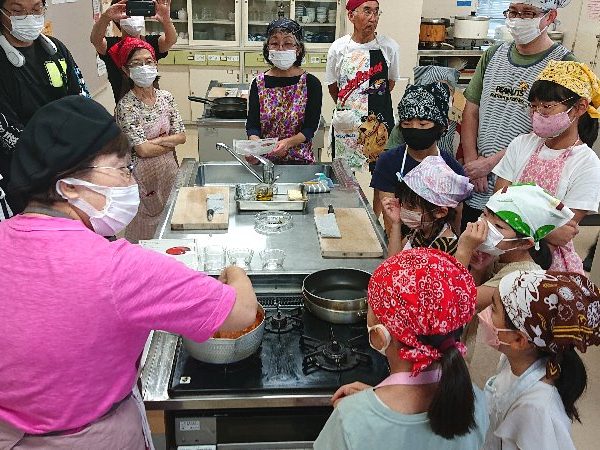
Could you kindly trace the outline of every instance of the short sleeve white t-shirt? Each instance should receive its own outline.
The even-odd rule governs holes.
[[[559,199],[569,208],[583,210],[593,213],[598,211],[600,204],[600,159],[589,146],[584,144],[573,147],[571,154],[566,160],[555,195]],[[492,173],[513,183],[519,180],[529,160],[543,139],[534,134],[534,133],[520,135],[508,145],[505,155],[494,169]],[[543,146],[538,158],[545,160],[551,160],[560,156],[565,150],[556,150]]]
[[[360,44],[353,41],[350,35],[343,36],[331,44],[328,53],[325,78],[325,82],[328,86],[339,81],[340,76],[341,64],[345,54],[358,50],[363,50],[367,51],[381,49],[384,57],[388,66],[388,79],[396,81],[400,80],[400,55],[399,57],[400,48],[396,41],[383,35],[378,34],[376,38],[368,43]]]

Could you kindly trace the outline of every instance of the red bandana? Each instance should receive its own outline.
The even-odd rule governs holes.
[[[439,349],[421,342],[417,336],[445,335],[460,328],[470,321],[475,311],[477,290],[473,279],[466,268],[450,255],[439,250],[427,248],[417,248],[404,251],[388,259],[377,268],[370,280],[368,292],[368,302],[376,317],[390,332],[394,338],[409,347],[399,350],[399,356],[403,359],[413,362],[413,375],[417,374],[434,362],[442,358],[442,353]],[[453,344],[464,354],[466,350],[462,343]]]
[[[368,1],[373,1],[371,0],[348,0],[346,5],[346,9],[349,11],[353,11],[356,10],[359,6]]]
[[[125,65],[132,51],[141,48],[147,49],[151,53],[153,58],[156,59],[154,48],[144,40],[127,36],[126,38],[121,40],[110,48],[108,52],[117,67],[120,69]]]

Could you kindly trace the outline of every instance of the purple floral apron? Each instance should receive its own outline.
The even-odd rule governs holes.
[[[518,181],[521,182],[534,182],[551,194],[555,196],[558,189],[558,185],[566,162],[571,153],[571,148],[567,149],[557,158],[550,160],[545,160],[538,157],[545,143],[546,142],[542,142],[531,156]],[[582,260],[576,252],[572,240],[569,243],[564,246],[555,248],[552,254],[552,263],[549,270],[556,271],[570,271],[584,274]]]
[[[267,88],[265,84],[265,76],[263,72],[256,77],[259,102],[261,132],[262,138],[276,138],[283,139],[291,137],[302,131],[308,97],[307,92],[306,73],[302,74],[297,84],[285,87]],[[280,157],[271,153],[265,155],[268,159],[277,164],[312,164],[314,160],[314,155],[312,151],[312,139],[289,149],[286,156]]]

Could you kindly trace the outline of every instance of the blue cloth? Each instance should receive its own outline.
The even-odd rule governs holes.
[[[427,413],[409,414],[402,414],[390,409],[377,398],[373,389],[368,389],[352,395],[342,400],[335,409],[314,444],[314,450],[336,450],[357,449],[366,450],[391,449],[440,450],[479,450],[483,445],[489,422],[484,395],[478,387],[473,386],[475,394],[475,416],[476,428],[467,434],[449,440],[433,433],[430,427]]]
[[[396,173],[401,171],[404,154],[406,146],[402,145],[396,148],[387,150],[379,156],[375,169],[372,176],[370,187],[385,192],[395,193],[398,180]],[[452,170],[459,175],[465,176],[464,169],[454,157],[445,151],[440,151],[440,155]],[[420,163],[407,153],[404,169],[402,175],[405,175]]]

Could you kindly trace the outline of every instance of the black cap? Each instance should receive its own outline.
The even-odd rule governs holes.
[[[116,137],[121,131],[114,118],[103,106],[91,99],[77,95],[70,95],[45,105],[36,112],[25,127],[15,148],[11,165],[9,191],[22,193],[31,192],[49,185],[57,175],[74,167],[82,161],[100,151],[105,144]]]

